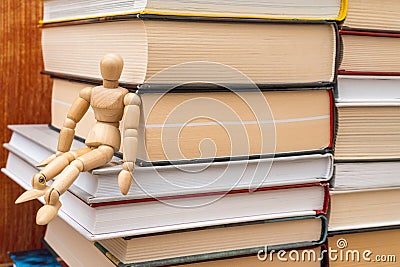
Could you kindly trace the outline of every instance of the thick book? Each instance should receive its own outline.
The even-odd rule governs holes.
[[[337,32],[335,23],[314,23],[310,24],[261,22],[219,22],[199,20],[166,19],[158,17],[148,19],[138,19],[118,20],[95,23],[77,23],[70,25],[56,25],[44,27],[42,31],[42,45],[45,70],[49,73],[91,80],[95,79],[100,80],[99,62],[103,55],[111,51],[122,55],[125,65],[119,82],[129,84],[133,87],[138,84],[149,84],[148,91],[155,85],[169,86],[173,87],[194,82],[221,85],[229,87],[246,88],[255,84],[261,87],[282,86],[324,85],[331,83],[335,80],[337,55]]]
[[[135,170],[133,184],[128,196],[136,198],[145,198],[149,196],[162,197],[173,195],[181,195],[199,193],[227,191],[235,189],[245,189],[269,186],[322,182],[327,182],[333,175],[333,158],[330,153],[320,154],[315,154],[245,160],[190,164],[142,167],[138,165]],[[16,125],[8,127],[14,132],[10,142],[3,145],[11,152],[19,156],[26,155],[34,165],[54,153],[58,137],[58,133],[45,125]],[[121,169],[121,159],[114,157],[111,163],[88,172],[81,173],[74,184],[94,197],[106,197],[111,198],[121,196],[117,180],[118,174]],[[73,148],[82,147],[83,143],[75,140],[73,144]]]
[[[373,0],[352,0],[348,1],[348,5],[346,18],[343,24],[343,28],[348,28],[372,31],[400,31],[400,22],[398,14],[400,10],[400,2],[395,0],[383,0],[379,1]]]
[[[139,266],[167,266],[177,264],[219,259],[241,256],[248,256],[258,254],[264,250],[270,251],[275,250],[290,249],[319,245],[325,241],[327,231],[324,216],[309,216],[274,220],[254,221],[244,224],[224,225],[220,227],[197,229],[167,233],[113,239],[99,240],[94,244],[101,249],[105,249],[124,264],[118,265]],[[158,248],[158,254],[153,251],[154,243]]]
[[[339,74],[348,75],[372,75],[395,76],[400,75],[400,56],[397,51],[400,49],[400,32],[394,33],[381,33],[347,29],[341,29],[340,33],[343,49],[343,58],[339,67]]]
[[[255,190],[244,189],[221,192],[155,198],[151,197],[139,199],[133,199],[126,197],[115,198],[113,201],[107,198],[92,198],[84,191],[72,188],[61,196],[60,200],[63,204],[59,212],[64,220],[75,222],[75,228],[89,239],[94,240],[135,235],[147,234],[225,224],[246,222],[257,218],[261,220],[310,215],[326,213],[329,197],[328,184],[313,183],[309,184],[268,187],[262,187]],[[10,152],[6,167],[1,170],[25,189],[31,189],[31,178],[38,170],[33,164],[28,161],[26,156],[20,156]]]
[[[356,190],[339,190],[333,189],[330,194],[331,196],[329,222],[329,231],[338,231],[367,228],[391,226],[396,225],[400,225],[400,200],[399,202],[400,187],[390,187],[388,188],[360,189]]]
[[[45,245],[52,249],[58,255],[71,267],[83,266],[88,267],[96,266],[101,267],[113,267],[114,265],[110,260],[95,247],[93,242],[87,239],[78,232],[70,225],[59,217],[57,217],[47,225],[44,237]]]
[[[396,266],[400,255],[398,248],[400,245],[400,230],[398,225],[393,227],[372,228],[352,231],[339,231],[329,233],[328,240],[328,246],[336,253],[332,254],[329,267],[357,267],[371,266],[375,267]]]
[[[86,239],[65,221],[58,217],[48,224],[44,238],[46,246],[50,247],[68,263],[70,267],[79,266],[99,266],[104,267],[121,266],[133,266],[121,262],[102,246],[98,242],[94,243]],[[230,256],[229,258],[217,259],[210,258],[197,263],[188,263],[184,265],[179,264],[178,266],[211,266],[215,267],[220,266],[235,266],[239,267],[256,266],[264,266],[267,262],[269,266],[280,267],[285,266],[306,267],[304,266],[320,267],[324,258],[322,254],[323,245],[315,245],[317,246],[287,250],[286,258],[289,258],[288,254],[292,251],[293,260],[287,261],[281,261],[277,259],[277,254],[273,253],[271,258],[271,249],[266,251],[264,246],[258,258],[257,255],[258,252],[251,255],[243,256]],[[159,245],[154,243],[151,251],[156,251],[155,256],[161,250],[153,249]],[[153,261],[152,265],[148,264],[145,266],[156,266],[160,261]],[[136,266],[144,266],[137,263]],[[186,257],[181,260],[190,259]]]
[[[288,154],[309,151],[323,150],[331,147],[333,135],[333,99],[331,90],[327,88],[314,88],[312,89],[241,92],[175,93],[145,93],[141,94],[142,103],[141,108],[141,118],[139,127],[138,164],[146,165],[164,162],[178,162],[199,159],[210,161],[211,158],[228,158],[232,159],[251,156]],[[55,79],[53,88],[52,107],[52,125],[61,129],[69,108],[80,89],[88,86],[88,84]],[[77,136],[85,138],[94,122],[93,113],[89,111],[81,123],[77,124]]]
[[[275,19],[298,20],[343,20],[346,14],[347,1],[343,0],[304,0],[292,1],[288,0],[280,1],[275,0],[247,1],[246,2],[221,0],[217,2],[212,1],[170,0],[118,0],[114,1],[104,0],[90,1],[76,0],[72,1],[62,0],[43,0],[44,8],[44,14],[43,23],[83,19],[101,17],[134,14],[152,14],[182,16],[210,17],[225,18],[252,18]]]
[[[389,102],[362,102],[358,101],[352,102],[337,102],[337,130],[335,142],[335,160],[346,161],[375,160],[398,160],[400,153],[400,102],[397,98]]]
[[[185,267],[224,267],[233,266],[237,267],[260,266],[266,266],[267,263],[269,267],[285,267],[289,266],[298,267],[327,267],[327,259],[325,246],[324,244],[317,246],[309,247],[301,249],[279,250],[281,255],[279,260],[276,252],[265,255],[265,248],[260,254],[256,254],[245,256],[232,256],[228,258],[216,259],[203,259],[202,261],[187,263],[180,263],[176,265],[170,265],[168,266]],[[120,261],[106,249],[97,242],[94,245],[105,255],[118,267],[135,267],[152,266],[150,267],[162,266],[163,263],[157,261],[150,264],[144,263],[145,264],[137,263],[139,264],[131,263],[123,263]]]

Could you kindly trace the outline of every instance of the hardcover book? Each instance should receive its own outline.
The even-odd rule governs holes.
[[[135,168],[133,184],[128,196],[132,198],[145,198],[149,195],[157,197],[163,197],[173,195],[185,195],[199,193],[228,191],[235,189],[245,189],[278,185],[285,185],[306,183],[325,182],[331,178],[333,171],[333,158],[330,153],[314,154],[246,160],[216,162],[208,163],[191,163],[183,165],[149,166],[145,167],[139,166]],[[43,159],[54,153],[58,137],[58,133],[45,125],[17,125],[8,127],[14,132],[10,142],[4,145],[10,152],[21,157],[26,156],[25,160],[35,165]],[[74,184],[94,197],[113,198],[121,196],[117,180],[118,173],[121,169],[121,159],[115,156],[111,163],[103,167],[87,172],[81,173]],[[73,149],[82,147],[83,143],[74,140]]]
[[[328,246],[337,251],[337,253],[333,254],[332,258],[337,260],[331,260],[329,266],[332,267],[352,267],[371,266],[376,267],[395,266],[400,256],[398,249],[399,246],[400,230],[398,225],[393,227],[372,228],[356,230],[331,232],[328,238]]]
[[[400,187],[390,187],[386,188],[361,189],[357,190],[331,190],[331,204],[329,220],[329,231],[338,231],[356,229],[400,225],[400,202],[398,196],[400,192]],[[351,208],[349,208],[349,203],[351,203]]]
[[[66,261],[71,266],[98,266],[111,267],[116,265],[121,267],[136,266],[157,266],[164,261],[152,261],[152,265],[148,262],[145,264],[125,264],[121,262],[104,247],[98,242],[93,243],[85,238],[65,221],[57,217],[53,221],[48,224],[44,238],[46,246],[50,247]],[[257,253],[251,255],[243,256],[238,256],[230,255],[228,258],[214,259],[210,257],[200,262],[183,264],[186,261],[195,260],[194,258],[186,257],[179,258],[182,263],[176,266],[192,266],[196,267],[209,266],[215,267],[220,266],[235,266],[239,267],[256,266],[262,266],[266,265],[276,267],[288,266],[303,267],[315,266],[322,267],[324,262],[322,251],[325,247],[322,245],[316,245],[312,247],[294,248],[287,251],[286,258],[289,258],[288,254],[292,252],[294,260],[298,256],[299,260],[281,261],[277,259],[277,254],[272,253],[263,247],[258,260]],[[151,249],[157,254],[161,249]],[[175,261],[179,261],[176,257]]]
[[[222,0],[217,2],[211,1],[169,0],[120,0],[114,1],[104,0],[90,1],[76,0],[72,1],[62,0],[44,0],[44,23],[49,23],[57,21],[63,21],[84,19],[96,17],[125,15],[130,14],[154,14],[163,15],[207,17],[232,18],[261,18],[268,19],[307,20],[343,20],[346,14],[347,1],[333,0],[325,0],[321,1],[309,0],[299,0],[294,2],[289,0],[279,1],[275,0],[247,1],[243,3],[237,0],[233,1]]]
[[[361,29],[371,31],[400,31],[400,22],[398,12],[400,9],[400,5],[399,1],[393,0],[383,0],[379,1],[373,0],[352,0],[348,2],[348,6],[346,18],[342,26],[345,28]]]
[[[339,68],[339,74],[352,75],[372,75],[395,76],[400,74],[400,57],[397,52],[400,48],[400,33],[380,33],[357,30],[342,30],[339,31],[343,44],[343,58]]]
[[[331,147],[333,136],[333,102],[331,90],[326,88],[312,88],[314,89],[262,91],[241,92],[177,93],[145,93],[141,94],[142,103],[141,108],[141,119],[139,129],[138,164],[146,165],[169,161],[178,163],[187,160],[200,159],[210,161],[211,158],[229,159],[270,154],[279,154],[303,153],[307,151],[320,151]],[[52,113],[52,125],[58,128],[62,126],[69,108],[80,89],[89,84],[54,79]],[[89,111],[77,128],[77,136],[86,137],[91,126],[94,122],[93,114]]]
[[[379,103],[395,103],[399,101],[400,97],[400,76],[378,76],[356,75],[338,75],[338,81],[336,102],[341,103],[369,103],[377,105]]]
[[[261,220],[312,215],[326,212],[329,196],[328,184],[314,184],[307,184],[286,186],[264,187],[253,190],[234,190],[227,192],[220,192],[189,195],[190,196],[150,197],[143,199],[131,199],[122,197],[118,199],[96,198],[90,197],[86,192],[72,188],[61,196],[60,200],[63,204],[59,212],[60,216],[71,223],[82,234],[88,239],[97,240],[118,237],[156,233],[200,227],[220,225],[230,223],[240,223],[257,219]],[[31,178],[37,169],[17,155],[10,153],[7,165],[2,171],[25,189],[31,189]]]
[[[326,230],[323,216],[312,217],[300,217],[281,220],[253,221],[247,224],[231,225],[225,225],[221,228],[216,227],[212,228],[198,229],[193,229],[189,231],[181,231],[156,235],[139,236],[114,239],[100,240],[94,244],[102,250],[110,253],[121,262],[119,265],[126,266],[167,266],[177,264],[220,259],[242,256],[251,256],[266,250],[264,253],[273,250],[292,249],[310,246],[320,245],[324,240],[326,236]],[[155,243],[158,244],[159,252],[155,255],[151,249]]]
[[[338,114],[337,127],[337,131],[335,143],[335,159],[342,161],[377,160],[395,160],[399,158],[400,148],[400,126],[399,121],[400,117],[399,100],[394,100],[390,102],[340,102],[336,103]]]
[[[97,66],[100,58],[109,51],[120,54],[124,59],[125,65],[119,82],[134,87],[139,84],[160,85],[174,86],[196,82],[210,83],[244,88],[254,83],[262,87],[284,86],[297,87],[308,85],[318,86],[332,83],[336,74],[337,46],[337,32],[335,23],[313,23],[309,24],[258,22],[222,22],[193,20],[155,18],[143,19],[114,20],[96,23],[84,23],[48,26],[43,28],[42,35],[43,55],[46,73],[100,81],[100,72]]]
[[[335,190],[346,190],[369,189],[396,187],[400,187],[400,181],[398,178],[398,174],[400,170],[400,161],[369,161],[365,162],[335,162],[335,171],[334,186]]]

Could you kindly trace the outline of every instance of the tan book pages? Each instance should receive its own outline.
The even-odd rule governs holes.
[[[400,107],[396,106],[343,106],[338,108],[338,127],[335,145],[335,159],[378,159],[399,158],[400,152]]]
[[[147,158],[151,161],[170,159],[175,160],[185,158],[199,158],[249,155],[260,154],[293,152],[297,151],[322,149],[328,147],[330,143],[330,97],[328,91],[320,90],[273,92],[254,93],[250,92],[240,94],[242,98],[234,93],[210,93],[206,95],[202,94],[167,94],[161,97],[155,94],[143,95],[143,106],[145,145],[148,155],[142,151],[138,152],[141,159]],[[208,107],[207,119],[201,107]],[[198,100],[196,105],[192,104],[193,99]],[[270,106],[271,113],[267,113]],[[258,103],[258,107],[252,103]],[[209,151],[207,155],[204,151]]]
[[[124,59],[125,64],[120,81],[132,83],[142,83],[158,72],[177,64],[200,61],[220,63],[236,69],[257,83],[269,84],[274,83],[284,84],[289,83],[332,82],[334,77],[336,53],[336,31],[333,24],[300,24],[203,22],[144,20],[128,20],[112,22],[50,27],[43,28],[42,40],[45,69],[48,71],[94,78],[100,78],[98,63],[102,56],[110,51],[120,54]],[[201,77],[204,81],[204,73],[209,67],[201,65],[170,77],[174,83],[188,78],[192,81],[199,81],[195,78]],[[222,81],[234,83],[237,77],[224,77]]]
[[[331,192],[331,210],[329,224],[329,230],[355,229],[369,227],[376,227],[388,225],[396,225],[400,223],[400,203],[398,200],[400,189],[396,188],[391,189],[362,191],[350,191],[345,193],[341,192]]]
[[[331,248],[338,251],[332,258],[335,259],[335,255],[338,259],[334,260],[330,259],[330,267],[354,267],[358,266],[389,267],[397,266],[400,255],[399,251],[400,241],[400,229],[396,229],[394,230],[389,230],[365,232],[349,234],[339,234],[332,237],[328,237],[328,243]],[[339,257],[341,252],[344,256],[342,261]]]
[[[51,113],[52,117],[51,122],[52,125],[59,129],[63,126],[64,121],[67,115],[68,111],[76,97],[78,96],[80,90],[86,87],[93,87],[93,85],[81,83],[72,82],[64,80],[58,79],[53,79],[52,102],[52,109]],[[87,113],[83,116],[82,120],[77,125],[75,133],[78,137],[86,138],[90,128],[95,122],[93,110],[90,108]]]
[[[328,91],[322,90],[306,90],[302,91],[291,91],[249,92],[237,94],[231,92],[209,93],[176,93],[163,95],[159,94],[142,94],[142,117],[140,127],[141,141],[139,145],[138,158],[152,161],[169,159],[174,160],[184,159],[252,155],[322,149],[330,146],[330,97]],[[55,79],[53,91],[52,116],[52,125],[61,128],[74,95],[78,95],[79,90],[88,85]],[[76,135],[85,138],[91,126],[95,123],[93,111],[89,110],[77,127]]]
[[[400,31],[400,23],[398,11],[400,10],[400,2],[396,0],[382,0],[378,1],[374,0],[352,0],[348,2],[348,7],[347,14],[346,18],[344,22],[344,26],[355,28],[358,28],[374,30],[385,30]]]
[[[210,261],[196,263],[190,264],[179,265],[179,266],[190,267],[242,267],[257,266],[280,267],[292,266],[297,267],[321,267],[321,260],[313,261],[306,260],[302,261],[280,260],[276,257],[278,255],[274,254],[272,261],[268,260],[264,261],[259,260],[256,255],[244,257]],[[296,251],[300,257],[305,254],[305,260],[308,254],[315,255],[319,256],[321,252],[321,247],[316,248],[310,248],[306,250],[292,250],[288,252],[293,254],[294,259],[297,254],[291,251]],[[289,258],[288,254],[282,258],[287,259]]]
[[[368,36],[348,35],[342,35],[344,56],[339,69],[347,71],[370,72],[400,72],[400,55],[398,52],[400,49],[400,38]]]
[[[100,243],[112,254],[123,262],[139,262],[153,260],[161,260],[167,258],[182,257],[192,255],[258,247],[266,245],[273,246],[271,245],[294,243],[304,241],[316,241],[320,239],[322,230],[321,220],[313,218],[311,219],[299,220],[243,225],[232,227],[215,228],[195,231],[186,231],[177,233],[134,238],[130,240],[114,239],[101,240]],[[156,254],[149,248],[153,248],[156,243],[160,251]],[[214,239],[216,242],[209,242]],[[130,242],[132,245],[127,246]]]
[[[294,24],[269,24],[261,23],[257,24],[239,23],[187,22],[179,24],[173,21],[155,21],[149,20],[145,22],[148,40],[148,58],[147,79],[170,66],[195,61],[217,62],[238,70],[256,83],[295,83],[332,80],[334,73],[336,42],[335,33],[331,25]],[[171,78],[171,83],[177,80],[186,80],[185,74],[196,81],[205,77],[211,80],[217,80],[220,73],[215,73],[216,77],[209,77],[203,73],[208,73],[208,69],[200,64],[199,68],[194,68],[186,73],[179,73]],[[235,76],[229,82],[235,83]]]

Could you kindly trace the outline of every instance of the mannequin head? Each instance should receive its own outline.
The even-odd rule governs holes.
[[[124,62],[121,56],[117,54],[106,54],[102,59],[100,63],[100,70],[104,81],[113,82],[118,82],[122,72]]]

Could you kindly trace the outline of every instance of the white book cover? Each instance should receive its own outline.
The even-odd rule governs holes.
[[[336,101],[338,106],[370,106],[400,105],[400,77],[396,76],[368,76],[346,75],[338,75],[338,92]]]
[[[146,167],[136,166],[134,173],[134,180],[129,193],[127,197],[122,197],[118,186],[117,177],[121,167],[121,159],[114,157],[112,162],[106,166],[94,170],[90,173],[82,173],[74,184],[94,197],[112,200],[123,200],[135,198],[160,197],[189,194],[247,189],[253,190],[260,187],[322,182],[326,182],[332,177],[333,169],[333,158],[331,154],[317,154],[248,160],[244,160],[208,163]],[[8,150],[19,155],[27,155],[34,165],[55,152],[58,137],[58,133],[50,129],[45,125],[19,125],[9,127],[14,133],[9,143],[4,145]],[[78,141],[73,141],[73,147],[78,148],[85,145]]]

